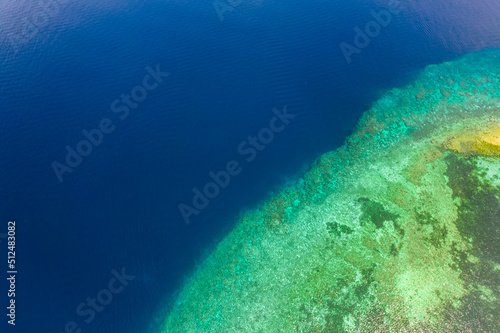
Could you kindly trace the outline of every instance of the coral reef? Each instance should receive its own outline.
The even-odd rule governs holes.
[[[163,326],[163,332],[500,332],[500,155],[500,50],[472,53],[457,61],[429,66],[410,86],[386,92],[361,119],[356,130],[338,150],[321,156],[300,181],[263,203],[258,209],[244,214],[238,224],[217,246],[213,252],[185,283]]]

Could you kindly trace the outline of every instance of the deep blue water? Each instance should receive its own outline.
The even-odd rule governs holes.
[[[449,6],[424,0],[417,5],[401,4],[401,11],[348,65],[339,47],[340,42],[353,43],[355,26],[362,27],[371,20],[370,11],[386,8],[388,1],[242,1],[220,19],[211,1],[88,1],[67,1],[29,41],[14,47],[8,34],[22,34],[24,18],[31,20],[42,10],[33,2],[4,1],[0,5],[0,233],[6,233],[8,219],[17,221],[17,332],[63,332],[67,322],[75,321],[84,332],[153,332],[155,320],[159,320],[183,278],[197,264],[207,248],[228,232],[240,210],[253,206],[306,168],[316,157],[339,146],[371,102],[387,88],[404,85],[426,65],[451,60],[468,51],[500,46],[500,4],[486,0]],[[240,160],[243,171],[186,226],[177,207],[180,202],[190,203],[194,187],[202,188],[209,180],[208,172],[221,170],[229,160]],[[91,130],[108,117],[116,128],[75,168],[59,182],[51,165],[52,161],[64,162],[67,145],[75,149],[84,129]],[[273,108],[284,108],[297,117],[249,164],[237,151],[238,144],[270,123]],[[108,286],[113,271],[124,269],[136,278],[87,324],[75,311],[79,304]],[[109,108],[112,102],[142,82],[148,67],[157,67],[170,74],[123,120]],[[6,264],[0,265],[0,304],[7,304]],[[7,257],[5,239],[1,239],[0,263]],[[0,330],[9,329],[2,309]]]

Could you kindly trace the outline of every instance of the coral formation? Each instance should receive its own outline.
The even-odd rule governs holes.
[[[500,51],[492,50],[468,55],[458,61],[429,66],[410,86],[386,92],[361,119],[356,130],[338,150],[321,156],[301,179],[261,205],[258,209],[244,214],[238,224],[217,246],[213,252],[185,283],[163,326],[166,332],[500,332],[500,165]]]

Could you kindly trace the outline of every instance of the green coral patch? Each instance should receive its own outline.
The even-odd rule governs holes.
[[[363,224],[370,222],[374,223],[377,228],[382,228],[384,225],[384,221],[395,221],[400,215],[393,214],[387,211],[382,204],[363,197],[358,200],[362,205],[362,209],[363,213],[360,219]]]

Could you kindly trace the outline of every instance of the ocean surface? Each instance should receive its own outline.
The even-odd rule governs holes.
[[[16,327],[7,324],[5,314],[1,313],[0,331],[60,333],[75,325],[84,332],[155,332],[183,280],[234,224],[240,211],[253,207],[303,172],[321,154],[339,146],[371,103],[387,89],[405,85],[427,65],[453,60],[470,51],[500,47],[500,3],[490,0],[470,2],[400,1],[272,1],[84,1],[36,2],[7,0],[0,3],[0,251],[0,263],[6,261],[7,221],[16,220]],[[194,189],[202,189],[211,179],[210,173],[224,170],[230,160],[238,161],[242,171],[187,223],[178,208],[181,203],[193,206]],[[270,125],[271,118],[284,109],[295,117],[248,162],[237,147]],[[379,11],[394,8],[390,20],[347,60],[340,47],[341,43],[355,44],[356,27],[364,29]],[[53,165],[64,165],[67,153],[87,137],[81,132],[100,128],[108,129],[91,149],[79,145],[88,154],[58,177]],[[112,104],[123,95],[140,92],[137,86],[154,86],[139,102],[119,111]],[[7,302],[6,263],[0,266],[0,302],[4,310]],[[101,292],[112,289],[111,281],[124,272],[131,277],[118,293]],[[113,296],[105,306],[89,311],[88,298]],[[78,307],[88,315],[77,314]]]

